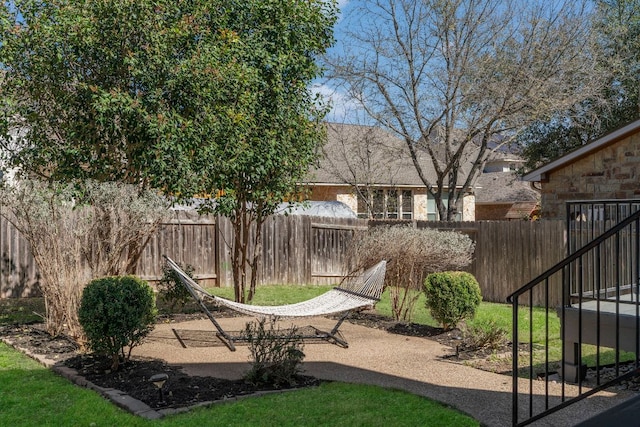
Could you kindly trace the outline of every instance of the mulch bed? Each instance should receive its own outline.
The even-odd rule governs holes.
[[[171,366],[159,360],[135,358],[121,364],[120,369],[116,371],[110,371],[110,360],[90,354],[81,354],[74,343],[65,337],[51,337],[43,329],[43,324],[0,326],[0,335],[9,338],[15,346],[24,349],[33,354],[45,355],[49,359],[75,370],[87,380],[100,387],[117,389],[147,404],[152,408],[177,408],[190,406],[203,402],[216,401],[263,391],[277,389],[270,386],[257,386],[241,380],[229,380],[211,377],[199,377],[186,375],[178,366]],[[434,339],[457,350],[451,355],[459,360],[471,359],[479,354],[463,350],[460,330],[445,332],[441,329],[424,325],[396,322],[385,317],[366,313],[356,313],[348,321],[369,327],[386,330],[392,333]],[[317,386],[321,381],[313,377],[300,375],[289,388]],[[150,381],[150,377],[162,373],[168,374],[168,379],[163,389],[168,390],[161,395],[159,391]],[[204,318],[199,314],[165,316],[161,321],[174,322]]]

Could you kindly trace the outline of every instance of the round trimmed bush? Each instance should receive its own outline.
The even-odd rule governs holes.
[[[79,310],[79,320],[86,334],[90,348],[95,352],[105,354],[112,358],[112,369],[117,370],[121,357],[128,359],[131,353],[132,348],[141,343],[143,338],[153,329],[157,312],[153,290],[145,281],[133,276],[114,276],[93,280],[84,289]],[[125,355],[125,347],[129,347],[129,351]]]
[[[472,274],[460,271],[442,272],[430,274],[426,277],[423,290],[426,296],[426,306],[430,311],[432,317],[441,324],[446,331],[455,328],[459,322],[465,319],[474,317],[477,309],[482,299],[481,292],[478,282]]]

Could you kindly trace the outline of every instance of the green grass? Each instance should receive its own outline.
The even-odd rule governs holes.
[[[327,426],[339,425],[348,426],[479,426],[478,422],[467,416],[431,400],[401,391],[372,386],[338,383],[324,383],[320,387],[245,399],[238,402],[221,404],[154,421],[145,420],[123,411],[94,392],[74,385],[4,344],[0,344],[0,425],[13,426],[81,426],[200,426],[204,425],[221,426],[295,426],[304,425]]]
[[[5,324],[24,324],[38,322],[42,321],[45,312],[44,299],[42,298],[24,298],[20,299],[0,299],[0,325]]]
[[[424,398],[399,391],[370,386],[335,383],[328,383],[316,388],[248,399],[235,403],[217,405],[153,422],[138,418],[119,409],[95,393],[73,385],[17,352],[0,343],[0,425],[125,425],[136,426],[155,425],[184,426],[209,424],[215,419],[214,425],[278,426],[297,425],[339,425],[352,426],[413,425],[456,426],[479,425],[476,421],[451,409]],[[534,307],[530,318],[528,309],[519,309],[519,342],[529,342],[529,331],[533,329],[534,372],[544,372],[546,318],[550,334],[549,349],[550,370],[557,369],[561,358],[560,323],[556,312]],[[276,285],[260,287],[253,302],[259,305],[272,305],[302,301],[326,292],[332,286],[301,286]],[[42,298],[14,300],[0,300],[0,324],[27,323],[42,320],[38,313],[45,311]],[[512,305],[483,302],[469,324],[491,321],[511,333]],[[425,308],[424,295],[420,294],[411,321],[418,323],[439,326]],[[385,292],[375,308],[380,315],[391,316],[390,296]],[[584,362],[595,367],[595,346],[583,345]],[[600,365],[615,363],[615,352],[601,348]],[[213,288],[211,293],[233,299],[233,288]],[[634,359],[633,353],[621,353],[621,361]],[[528,364],[529,358],[524,356],[521,363]],[[528,375],[528,369],[522,369],[522,376]]]

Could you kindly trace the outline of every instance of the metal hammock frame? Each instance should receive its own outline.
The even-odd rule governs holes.
[[[176,274],[185,287],[217,330],[216,335],[231,351],[235,351],[234,341],[243,341],[243,336],[233,336],[224,330],[204,303],[205,299],[210,299],[217,305],[227,307],[235,311],[260,318],[299,318],[323,316],[342,313],[332,330],[327,332],[316,329],[315,335],[302,338],[323,338],[344,348],[348,348],[348,343],[337,334],[342,323],[353,311],[373,307],[380,299],[384,286],[384,280],[386,269],[386,260],[381,261],[358,276],[347,276],[340,285],[318,296],[302,302],[291,304],[275,306],[263,306],[244,304],[233,301],[210,294],[183,271],[177,263],[168,257],[164,256],[168,265]]]

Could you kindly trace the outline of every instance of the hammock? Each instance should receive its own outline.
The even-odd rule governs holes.
[[[234,337],[224,331],[204,303],[204,299],[210,299],[217,305],[226,307],[241,313],[262,318],[266,317],[277,318],[295,318],[324,316],[340,313],[344,313],[330,332],[316,331],[314,337],[327,339],[345,348],[349,346],[347,342],[337,336],[339,327],[352,311],[373,307],[375,303],[379,301],[383,288],[386,266],[386,261],[382,261],[358,276],[346,278],[341,285],[311,299],[298,303],[276,306],[259,306],[240,303],[212,295],[199,285],[180,268],[171,258],[164,256],[168,265],[176,274],[191,295],[219,332],[215,333],[231,351],[235,350],[234,341],[242,340],[242,337]]]

